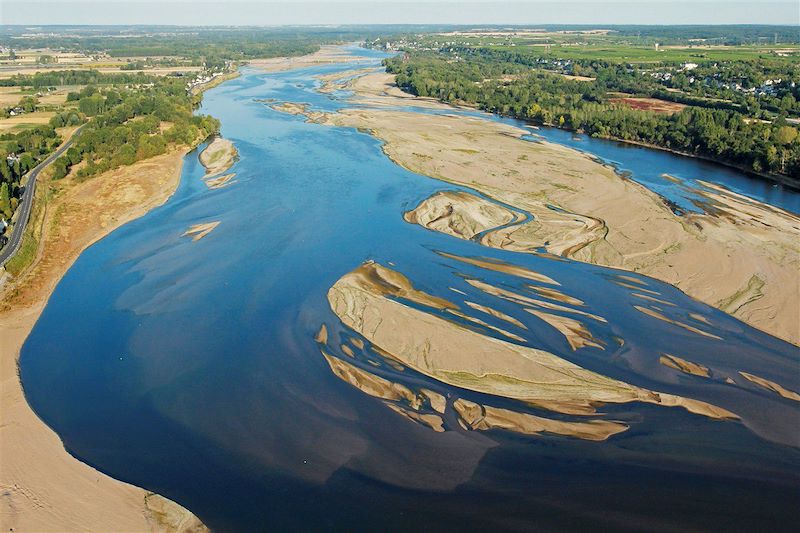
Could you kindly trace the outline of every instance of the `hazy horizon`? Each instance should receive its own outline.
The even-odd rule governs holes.
[[[170,0],[166,2],[154,2],[146,0],[76,1],[0,0],[0,25],[105,25],[256,26],[379,24],[474,24],[511,25],[566,24],[615,25],[635,24],[658,25],[743,24],[800,25],[800,3],[784,1],[732,1],[711,0],[702,2],[646,0],[619,2],[588,0],[558,2],[533,0],[486,0],[479,2],[466,2],[434,0],[397,1],[387,0],[365,0],[354,2],[327,0],[288,2],[227,1],[195,2],[188,0]]]

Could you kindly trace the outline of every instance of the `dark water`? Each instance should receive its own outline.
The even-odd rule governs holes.
[[[734,376],[742,369],[800,391],[799,350],[694,300],[669,285],[634,275],[675,306],[663,306],[663,314],[720,336],[721,340],[700,336],[638,312],[632,305],[648,305],[615,282],[616,271],[579,263],[497,251],[405,223],[401,214],[436,191],[459,189],[404,170],[387,160],[374,137],[352,130],[316,125],[275,111],[255,99],[304,102],[328,111],[343,105],[346,94],[316,94],[313,75],[354,67],[338,65],[267,75],[252,71],[205,94],[203,111],[222,119],[222,133],[239,148],[235,183],[220,190],[207,190],[195,152],[187,156],[179,189],[166,205],[123,227],[87,250],[64,277],[25,345],[20,364],[25,393],[36,412],[59,433],[70,453],[108,474],[176,500],[218,531],[301,530],[628,529],[791,529],[800,500],[799,405],[739,379],[735,386],[682,374],[657,363],[664,351],[713,367],[716,376]],[[525,322],[526,330],[480,317],[524,337],[528,346],[545,349],[586,368],[646,388],[707,401],[740,414],[743,422],[715,421],[675,408],[633,404],[602,407],[609,417],[631,424],[629,430],[601,443],[549,436],[531,437],[500,431],[467,433],[449,418],[443,434],[413,423],[333,375],[312,338],[323,321],[329,326],[332,346],[350,334],[329,309],[325,293],[343,275],[370,258],[403,273],[421,289],[459,303],[466,299],[494,307]],[[524,280],[446,259],[436,251],[510,261],[557,279],[565,292],[586,302],[585,310],[607,318],[609,323],[587,321],[591,330],[608,348],[571,350],[561,334],[514,305],[483,293],[464,282],[463,274],[522,292]],[[659,177],[663,173],[717,183],[797,212],[798,195],[712,165],[657,152],[542,130],[539,134],[611,160],[663,194],[679,197],[685,189]],[[502,407],[529,410],[511,402],[449,387],[408,370],[370,366],[362,356],[354,363],[388,379]],[[180,236],[191,224],[220,220],[213,233],[196,243]],[[706,317],[710,326],[691,321],[690,312]]]

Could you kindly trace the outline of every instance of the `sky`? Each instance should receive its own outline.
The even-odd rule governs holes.
[[[800,0],[702,0],[639,0],[617,1],[587,0],[493,0],[471,1],[445,0],[365,0],[357,1],[325,0],[294,1],[218,0],[213,1],[173,0],[97,0],[85,1],[63,0],[0,0],[0,24],[158,24],[181,25],[284,25],[309,24],[600,24],[800,24]]]

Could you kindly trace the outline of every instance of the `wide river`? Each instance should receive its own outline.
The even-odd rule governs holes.
[[[165,205],[122,227],[84,252],[60,283],[22,350],[20,368],[27,399],[41,418],[59,434],[70,453],[107,474],[176,500],[217,531],[297,530],[632,529],[791,529],[795,524],[800,495],[799,404],[751,384],[736,386],[686,375],[657,363],[661,353],[684,354],[691,360],[734,375],[743,370],[800,391],[798,349],[684,295],[671,285],[634,275],[673,306],[662,306],[664,315],[684,322],[689,312],[711,323],[703,328],[721,339],[699,335],[635,311],[642,301],[614,280],[620,272],[577,262],[495,250],[409,224],[401,215],[435,192],[460,188],[401,169],[384,155],[379,141],[362,131],[315,124],[270,108],[263,100],[306,102],[316,109],[332,111],[346,105],[347,93],[319,94],[316,75],[355,68],[345,63],[270,74],[244,68],[242,76],[205,93],[201,111],[221,119],[223,135],[238,147],[235,183],[213,191],[205,186],[196,152],[187,154],[179,189]],[[323,322],[334,340],[352,335],[332,312],[325,294],[336,281],[368,259],[408,275],[417,287],[461,304],[465,298],[515,315],[528,329],[513,329],[529,346],[544,349],[591,370],[641,387],[707,401],[741,415],[742,421],[716,421],[679,409],[637,403],[603,406],[604,413],[631,426],[603,443],[556,436],[527,436],[504,431],[466,431],[449,417],[441,434],[409,420],[334,375],[313,338]],[[667,173],[689,183],[702,178],[794,212],[800,211],[800,195],[706,162],[542,128],[538,135],[595,154],[685,209],[697,209],[689,189],[661,177]],[[607,347],[572,350],[560,334],[544,322],[465,284],[464,274],[514,288],[520,280],[444,257],[439,252],[493,258],[523,266],[558,280],[563,291],[586,302],[586,309],[609,320],[592,324],[592,333]],[[371,352],[352,363],[416,390],[421,387],[475,401],[486,400],[482,394],[453,388],[409,370],[400,371]],[[220,220],[216,230],[197,242],[182,236],[190,225]],[[383,54],[358,49],[378,66]],[[485,315],[485,321],[507,330],[511,326]],[[495,398],[492,404],[524,408]]]

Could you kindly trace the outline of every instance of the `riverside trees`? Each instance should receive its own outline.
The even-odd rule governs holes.
[[[72,147],[54,163],[54,178],[59,179],[65,176],[75,164],[86,162],[76,173],[77,179],[85,179],[100,173],[144,159],[165,153],[170,145],[189,144],[205,138],[219,130],[219,122],[210,116],[193,116],[191,100],[184,90],[182,81],[169,78],[154,78],[146,87],[135,89],[110,88],[101,91],[85,90],[78,100],[78,107],[91,117]]]
[[[800,142],[796,127],[786,123],[786,109],[770,120],[749,117],[735,109],[690,106],[675,114],[664,114],[629,108],[611,101],[608,97],[608,87],[613,84],[617,87],[626,83],[624,68],[616,79],[614,70],[606,70],[595,81],[575,81],[558,74],[532,69],[526,64],[478,55],[456,59],[444,53],[412,53],[386,60],[387,71],[395,73],[398,85],[413,94],[437,98],[446,102],[474,104],[487,111],[582,132],[595,136],[634,141],[712,158],[724,162],[740,165],[758,172],[771,172],[800,177]]]

